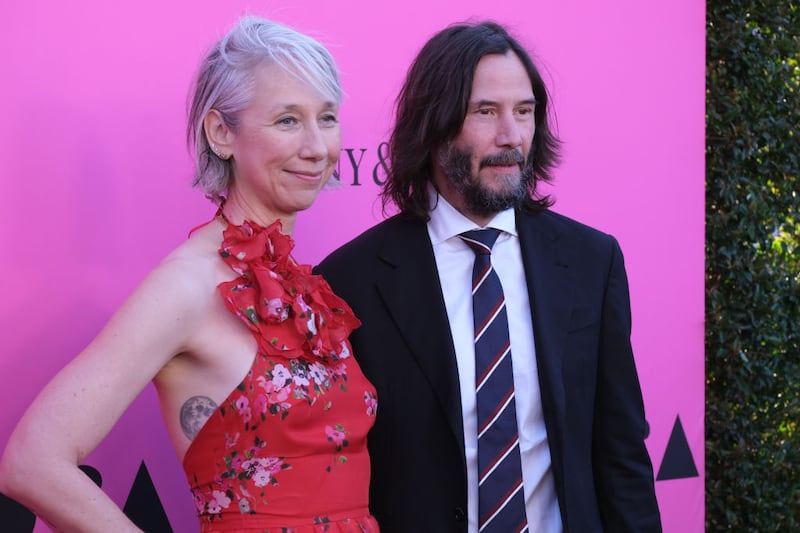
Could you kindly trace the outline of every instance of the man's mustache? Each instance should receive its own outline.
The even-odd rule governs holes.
[[[523,154],[518,150],[509,150],[501,153],[489,155],[481,160],[479,167],[481,169],[487,166],[496,165],[507,165],[516,163],[521,166],[524,164],[525,160]]]

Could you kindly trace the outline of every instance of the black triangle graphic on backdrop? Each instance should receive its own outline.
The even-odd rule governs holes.
[[[679,416],[677,416],[656,479],[657,481],[676,479],[698,477],[698,473]]]
[[[79,465],[79,469],[83,471],[98,487],[102,487],[102,476],[99,471],[95,468],[89,465]]]
[[[0,523],[4,532],[11,533],[30,533],[33,531],[36,519],[35,515],[24,506],[0,493]]]
[[[134,482],[123,509],[125,515],[141,529],[148,533],[173,533],[170,524],[144,462],[142,461]]]

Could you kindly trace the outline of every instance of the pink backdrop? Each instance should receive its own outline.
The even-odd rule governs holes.
[[[417,0],[389,3],[360,0],[177,2],[142,0],[134,2],[28,0],[6,4],[0,26],[3,120],[0,136],[2,184],[7,196],[0,214],[2,261],[0,316],[3,352],[0,361],[0,446],[34,395],[61,366],[83,348],[146,272],[185,237],[188,229],[212,216],[215,209],[188,185],[192,168],[184,144],[184,101],[191,76],[203,50],[245,12],[268,16],[320,37],[337,57],[347,95],[342,112],[344,148],[340,165],[341,187],[323,192],[315,206],[298,218],[296,258],[312,263],[381,218],[374,178],[383,179],[380,145],[388,135],[392,103],[409,62],[427,37],[447,24],[469,18],[492,18],[510,26],[540,61],[549,80],[565,155],[554,190],[558,210],[618,236],[625,253],[632,294],[635,350],[651,429],[647,444],[658,473],[678,418],[689,446],[682,447],[699,474],[656,482],[666,532],[703,531],[703,467],[704,3],[696,0],[664,2],[574,0],[493,2],[462,0],[449,5]],[[196,530],[192,504],[180,466],[171,451],[151,386],[142,394],[102,445],[85,461],[102,472],[104,489],[123,506],[141,461],[145,463],[175,531]]]

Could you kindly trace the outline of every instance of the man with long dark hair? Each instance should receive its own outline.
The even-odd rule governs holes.
[[[399,212],[331,254],[318,268],[364,323],[351,337],[355,357],[379,392],[377,421],[368,438],[372,469],[370,505],[384,532],[661,531],[650,459],[644,444],[647,426],[630,340],[630,302],[622,254],[615,238],[550,211],[552,200],[540,192],[539,183],[548,182],[559,155],[559,142],[548,123],[548,96],[544,82],[528,53],[499,24],[487,22],[453,25],[430,38],[413,63],[397,101],[396,122],[390,141],[390,168],[382,195],[385,208],[396,204]]]

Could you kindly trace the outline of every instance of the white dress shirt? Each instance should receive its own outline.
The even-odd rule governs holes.
[[[513,208],[497,214],[488,226],[502,231],[492,250],[492,264],[504,288],[509,326],[518,429],[527,517],[530,532],[557,533],[563,530],[551,469],[551,461],[541,403],[530,306]],[[475,254],[458,236],[462,232],[480,228],[460,213],[430,186],[432,209],[427,227],[433,248],[456,354],[460,385],[468,484],[468,514],[469,532],[478,532],[478,495],[477,426],[472,301],[472,271]]]

